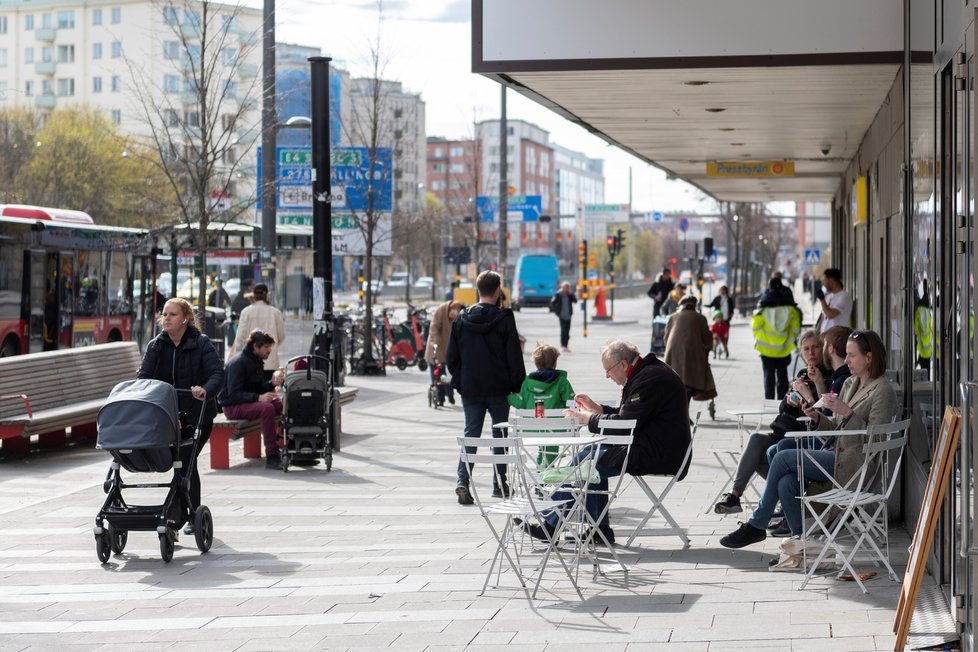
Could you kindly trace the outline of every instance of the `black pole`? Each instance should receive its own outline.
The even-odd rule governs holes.
[[[314,329],[313,354],[330,359],[330,370],[333,366],[333,272],[330,193],[331,187],[329,92],[329,57],[310,57],[311,68],[312,112],[311,118],[313,173],[313,242],[314,254],[313,309]]]
[[[262,154],[261,177],[262,191],[261,230],[261,281],[267,284],[273,296],[275,291],[273,262],[276,251],[277,122],[275,103],[275,0],[264,0],[263,11],[263,74],[262,117],[261,123],[262,133]]]
[[[500,181],[499,214],[498,266],[503,278],[507,281],[508,239],[508,131],[506,96],[506,86],[501,84],[500,152]]]

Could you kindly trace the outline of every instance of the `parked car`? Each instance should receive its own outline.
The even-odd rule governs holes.
[[[387,284],[388,288],[401,288],[405,287],[409,284],[410,278],[409,274],[406,272],[393,272]]]
[[[434,281],[433,277],[428,276],[418,277],[413,286],[420,289],[430,289],[434,285]]]
[[[374,296],[381,294],[384,286],[384,282],[378,279],[373,279],[370,284],[371,289]],[[362,285],[363,292],[367,292],[367,283],[365,280]]]

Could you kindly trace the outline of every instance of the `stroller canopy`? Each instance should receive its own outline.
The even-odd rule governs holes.
[[[166,447],[176,444],[178,433],[178,406],[176,390],[171,384],[154,379],[137,379],[122,382],[115,386],[99,412],[97,422],[98,426],[97,447],[105,450],[122,449],[142,449]]]

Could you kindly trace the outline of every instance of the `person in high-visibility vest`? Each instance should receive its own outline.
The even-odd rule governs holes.
[[[763,370],[765,398],[772,399],[785,396],[789,390],[788,371],[791,355],[795,348],[795,339],[801,329],[801,315],[796,305],[787,303],[788,299],[781,289],[783,285],[780,278],[775,277],[770,280],[768,288],[759,299],[759,306],[752,319],[752,331],[755,341],[754,349],[760,352]]]
[[[915,291],[914,328],[916,354],[918,367],[929,371],[933,350],[933,312],[930,301],[927,280],[923,279],[922,288],[919,294]]]

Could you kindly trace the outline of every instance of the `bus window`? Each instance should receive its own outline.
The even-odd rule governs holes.
[[[21,299],[24,265],[24,246],[4,242],[0,248],[0,357],[19,354],[25,352],[27,342],[22,337],[21,319],[22,309]]]
[[[130,257],[126,252],[116,251],[109,254],[107,294],[109,315],[124,315],[132,312],[132,303],[130,295],[130,276],[129,261]]]

